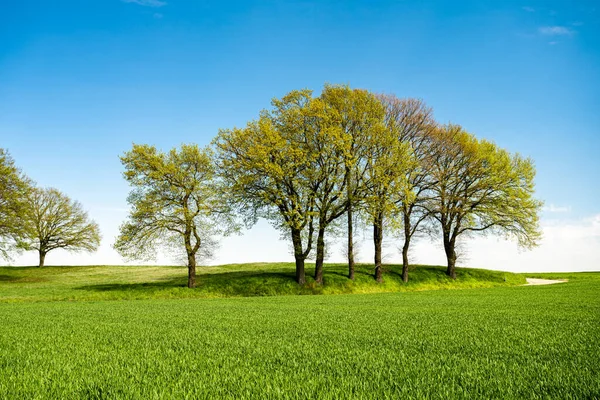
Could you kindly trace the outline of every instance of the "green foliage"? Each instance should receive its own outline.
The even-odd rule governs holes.
[[[14,161],[8,152],[4,149],[0,148],[0,258],[9,259],[12,252],[17,251],[15,238],[17,237],[21,229],[22,225],[21,219],[26,207],[25,197],[31,188],[31,181],[15,166]]]
[[[310,129],[312,123],[309,113],[311,91],[294,91],[282,98],[271,101],[275,109],[271,112],[263,111],[258,121],[249,122],[246,127],[241,129],[221,130],[214,142],[217,152],[219,174],[227,186],[228,193],[239,206],[238,211],[242,213],[251,213],[250,219],[259,216],[270,219],[277,228],[290,228],[302,230],[310,225],[315,214],[314,207],[314,194],[310,189],[309,182],[314,155],[303,144],[306,140],[304,133]]]
[[[71,199],[63,193],[53,188],[32,188],[27,192],[25,209],[21,215],[21,221],[22,227],[19,232],[18,245],[21,249],[38,251],[40,255],[40,266],[44,265],[44,258],[47,253],[58,248],[70,251],[95,251],[99,247],[101,239],[100,231],[97,223],[90,219],[80,203]]]
[[[546,286],[340,296],[297,296],[231,299],[196,299],[0,304],[0,398],[290,398],[294,399],[385,398],[597,398],[600,394],[600,329],[600,274],[562,284]]]
[[[518,154],[512,155],[505,150],[486,140],[478,140],[458,126],[449,126],[438,136],[439,158],[434,167],[433,174],[437,183],[434,189],[437,195],[434,213],[439,220],[445,219],[454,235],[459,235],[466,232],[479,232],[487,230],[495,230],[517,239],[519,245],[528,248],[536,246],[540,238],[538,215],[543,203],[533,198],[535,170],[532,159],[525,159]]]

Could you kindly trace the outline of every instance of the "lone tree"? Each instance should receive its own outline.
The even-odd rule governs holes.
[[[70,251],[96,251],[100,244],[101,236],[97,223],[89,218],[79,202],[71,200],[68,196],[53,188],[32,188],[26,196],[25,210],[21,214],[22,227],[19,231],[18,247],[27,250],[37,250],[39,254],[39,268],[44,266],[46,253],[55,249],[64,249]]]
[[[124,257],[130,259],[139,259],[154,258],[156,247],[170,249],[174,244],[185,251],[188,270],[188,288],[196,287],[196,269],[197,257],[209,244],[213,244],[213,235],[225,232],[230,226],[227,220],[228,213],[219,200],[210,150],[196,145],[182,145],[180,149],[172,149],[167,153],[161,152],[153,146],[134,144],[132,150],[127,152],[120,159],[125,168],[124,177],[133,188],[127,199],[132,208],[128,220],[121,225],[119,235],[113,247]]]
[[[23,175],[19,169],[15,166],[12,158],[6,150],[0,148],[0,258],[10,259],[10,253],[16,249],[16,243],[15,238],[22,227],[21,216],[25,209],[25,197],[31,188],[31,184],[28,178]]]
[[[316,155],[305,145],[308,139],[315,131],[315,120],[310,109],[312,98],[312,92],[308,90],[290,92],[281,99],[272,100],[273,110],[262,112],[258,121],[249,122],[246,127],[220,131],[214,143],[217,149],[218,171],[227,189],[227,194],[240,212],[246,216],[248,221],[255,221],[259,216],[270,220],[274,226],[291,236],[296,266],[296,280],[300,285],[305,283],[305,261],[312,249],[314,230],[317,215],[315,193],[315,180],[320,175],[314,168]]]
[[[433,201],[428,203],[429,211],[441,225],[444,248],[447,259],[447,274],[455,280],[456,240],[460,235],[469,233],[494,231],[516,239],[521,247],[529,248],[536,246],[541,235],[538,222],[542,202],[533,198],[535,169],[532,161],[517,154],[513,155],[486,140],[479,140],[456,125],[448,125],[435,131],[435,156],[432,162],[431,173],[435,183],[432,187]]]

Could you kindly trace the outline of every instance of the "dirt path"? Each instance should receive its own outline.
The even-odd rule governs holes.
[[[527,283],[526,286],[533,285],[545,285],[561,283],[567,282],[569,280],[554,280],[544,279],[530,278],[526,278]]]

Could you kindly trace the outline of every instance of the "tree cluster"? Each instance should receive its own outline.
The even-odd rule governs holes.
[[[282,98],[272,100],[273,109],[261,111],[258,119],[248,123],[245,127],[221,130],[213,142],[216,153],[216,168],[230,200],[251,220],[260,217],[268,219],[291,238],[296,262],[296,280],[302,285],[305,281],[304,262],[316,246],[314,280],[322,284],[325,234],[340,217],[347,216],[349,279],[354,278],[353,235],[353,215],[357,213],[373,228],[375,280],[382,281],[381,249],[385,230],[400,230],[403,235],[403,279],[407,282],[409,266],[408,254],[411,241],[418,232],[441,233],[447,260],[447,274],[456,279],[456,244],[459,237],[470,233],[495,231],[517,239],[521,246],[532,247],[540,237],[538,220],[541,202],[533,198],[535,169],[531,160],[512,154],[488,141],[478,139],[457,125],[442,125],[433,120],[432,111],[422,101],[375,94],[346,86],[326,85],[318,97],[308,90],[293,91]]]

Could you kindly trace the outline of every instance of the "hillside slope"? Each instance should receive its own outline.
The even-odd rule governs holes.
[[[186,288],[186,271],[185,267],[153,266],[54,266],[41,268],[33,267],[0,267],[0,302],[23,301],[140,299],[161,298],[202,298],[285,295],[370,293],[448,289],[480,288],[525,284],[524,276],[506,272],[463,268],[458,269],[458,277],[455,282],[446,276],[443,267],[431,266],[416,266],[410,274],[410,280],[406,285],[401,279],[401,265],[385,265],[384,282],[379,284],[372,278],[372,265],[358,265],[355,281],[348,280],[346,266],[341,264],[329,264],[325,266],[324,285],[318,285],[308,276],[306,286],[299,286],[294,280],[294,263],[258,263],[253,264],[238,264],[199,268],[198,286],[195,290]],[[307,271],[311,270],[312,265],[307,265]]]

